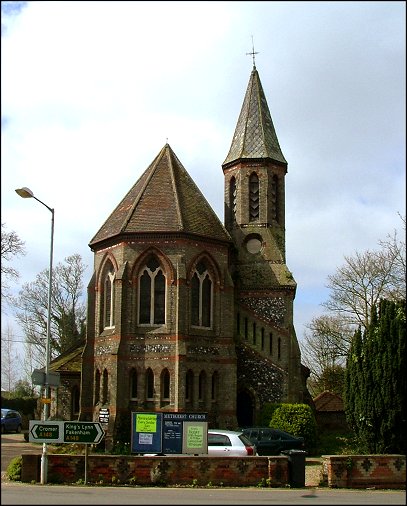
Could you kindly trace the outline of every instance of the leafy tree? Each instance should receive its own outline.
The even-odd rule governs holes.
[[[345,378],[345,393],[344,398],[347,421],[356,434],[360,442],[369,453],[406,453],[406,382],[405,373],[406,369],[405,344],[406,339],[405,318],[405,301],[390,301],[383,298],[379,304],[379,312],[373,305],[369,327],[364,331],[360,328],[355,332],[348,357]]]
[[[11,298],[9,282],[11,281],[15,281],[19,278],[19,274],[17,270],[8,263],[12,262],[15,258],[26,254],[24,243],[19,237],[15,231],[7,232],[5,223],[2,223],[1,238],[1,275],[2,279],[1,286],[1,293],[2,301],[9,302]]]
[[[65,258],[64,263],[60,263],[53,269],[51,315],[51,358],[55,357],[80,341],[85,335],[85,323],[86,307],[82,300],[83,282],[83,275],[86,268],[79,253]],[[36,350],[37,357],[43,364],[45,354],[47,335],[48,297],[49,269],[46,269],[38,274],[34,282],[24,284],[18,297],[13,300],[17,309],[16,316],[25,334],[26,342]]]
[[[34,393],[34,390],[28,381],[24,380],[18,380],[15,385],[12,393],[14,398],[20,398],[33,397]]]

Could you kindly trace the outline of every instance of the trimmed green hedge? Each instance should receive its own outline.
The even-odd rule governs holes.
[[[36,398],[13,398],[7,399],[1,396],[1,407],[16,410],[22,414],[27,415],[32,415],[36,412],[38,399]]]
[[[295,436],[304,437],[306,449],[310,455],[316,451],[317,437],[317,426],[314,414],[311,408],[308,404],[282,404],[275,409],[269,424],[270,427],[285,431]]]

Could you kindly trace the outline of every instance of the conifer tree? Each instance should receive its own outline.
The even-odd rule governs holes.
[[[362,447],[369,453],[406,453],[406,384],[405,373],[406,369],[405,346],[406,333],[405,326],[405,300],[396,302],[381,299],[378,314],[375,307],[372,310],[371,323],[363,334],[360,328],[355,332],[348,355],[344,398],[346,415],[349,424],[354,430]]]

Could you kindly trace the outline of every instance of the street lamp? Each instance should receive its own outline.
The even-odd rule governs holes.
[[[43,421],[48,420],[50,409],[50,405],[47,400],[50,398],[49,375],[50,353],[51,329],[51,311],[52,289],[52,278],[53,256],[54,221],[54,210],[37,198],[29,188],[24,187],[15,190],[17,194],[23,198],[33,198],[43,205],[50,211],[52,216],[51,223],[50,261],[49,266],[48,302],[47,323],[46,350],[45,379],[45,400],[43,410]],[[45,484],[47,481],[47,443],[44,442],[41,463],[41,484]]]

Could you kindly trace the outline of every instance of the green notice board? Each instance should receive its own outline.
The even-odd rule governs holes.
[[[207,434],[208,430],[207,426],[207,422],[195,421],[185,421],[183,424],[183,442],[182,453],[189,454],[208,454]]]
[[[136,453],[162,453],[162,414],[158,413],[132,412],[131,441],[131,452]]]
[[[207,413],[165,412],[156,413],[132,412],[131,443],[131,453],[138,453],[187,454],[208,454],[207,439],[207,432],[208,428]]]

